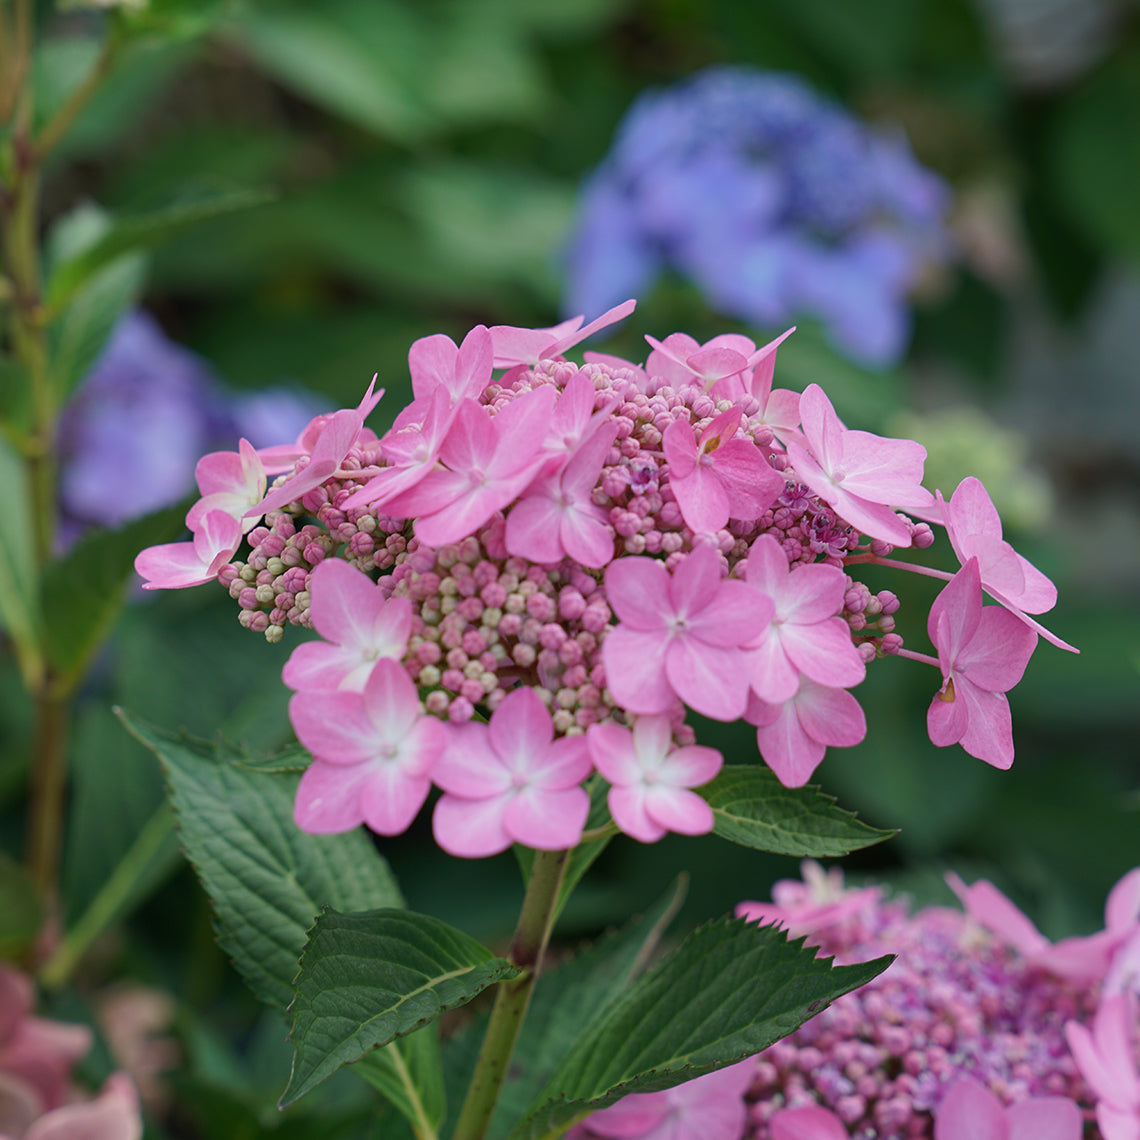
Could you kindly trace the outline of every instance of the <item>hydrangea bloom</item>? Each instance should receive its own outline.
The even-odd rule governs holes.
[[[772,388],[776,348],[735,334],[701,346],[678,332],[656,341],[644,364],[597,356],[579,367],[559,354],[589,332],[628,313],[628,303],[585,325],[578,319],[550,329],[473,328],[459,345],[440,335],[415,342],[408,357],[415,397],[379,440],[363,422],[376,398],[371,387],[357,407],[314,419],[293,444],[212,456],[203,471],[203,498],[188,516],[195,540],[142,552],[135,564],[154,586],[178,587],[215,576],[238,604],[241,624],[279,642],[288,624],[314,628],[324,639],[299,646],[284,668],[295,730],[317,761],[302,780],[295,817],[311,831],[341,830],[364,822],[387,835],[408,826],[434,784],[444,792],[434,829],[445,849],[472,855],[499,850],[509,841],[577,843],[587,780],[608,780],[610,810],[619,828],[641,840],[708,830],[712,818],[698,789],[720,769],[720,753],[696,746],[686,712],[756,724],[759,753],[787,786],[802,785],[830,747],[857,744],[867,727],[853,690],[875,658],[894,653],[936,668],[945,699],[952,674],[970,729],[930,720],[936,744],[954,739],[993,762],[974,710],[990,708],[1023,669],[1033,632],[1002,606],[983,608],[976,571],[942,593],[930,629],[939,658],[907,649],[895,627],[898,599],[887,589],[874,594],[851,574],[867,561],[942,577],[942,572],[887,557],[899,545],[921,550],[935,539],[931,526],[898,513],[904,503],[940,519],[936,501],[921,485],[924,451],[918,444],[846,428],[814,384],[799,398]],[[1012,623],[1018,636],[984,640],[985,671],[976,634]],[[524,765],[513,742],[524,738],[543,744]],[[954,537],[963,550],[971,543],[967,512]],[[588,749],[561,748],[587,733]],[[246,553],[230,561],[245,528]]]
[[[707,1133],[733,1140],[1095,1140],[1130,1140],[1140,1122],[1140,1086],[1135,1049],[1139,1027],[1135,995],[1103,991],[1112,956],[1102,960],[1100,973],[1076,979],[1047,973],[1003,938],[982,935],[970,914],[933,906],[912,912],[904,900],[885,900],[877,887],[844,890],[838,868],[826,873],[810,861],[804,864],[804,882],[782,881],[773,890],[775,902],[742,903],[736,913],[751,920],[779,923],[840,962],[862,961],[886,952],[898,953],[895,963],[865,987],[843,996],[788,1037],[725,1074],[751,1069],[751,1079],[723,1092],[717,1107],[723,1119],[740,1112],[738,1130]],[[631,1096],[585,1120],[576,1136],[651,1140],[659,1135],[646,1098]],[[666,1135],[684,1140],[706,1136],[695,1122]],[[1140,871],[1132,871],[1115,888],[1117,898],[1128,894]],[[696,1099],[701,1081],[679,1086]],[[1085,1128],[1095,1115],[1100,1131]]]
[[[642,95],[620,124],[611,152],[587,182],[567,254],[569,310],[598,311],[627,296],[644,293],[667,267],[695,280],[715,309],[769,327],[800,315],[821,320],[835,346],[853,359],[876,367],[891,363],[904,352],[909,334],[908,294],[927,261],[945,259],[948,244],[943,225],[949,194],[940,180],[917,164],[902,136],[876,133],[792,76],[733,67],[715,67],[663,90]]]

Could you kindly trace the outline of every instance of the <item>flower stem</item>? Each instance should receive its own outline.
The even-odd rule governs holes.
[[[904,561],[887,558],[868,553],[845,558],[845,565],[863,563],[892,567],[905,570],[946,581],[951,581],[954,575],[947,572]]]
[[[452,1140],[482,1140],[486,1135],[541,966],[556,912],[560,885],[569,855],[568,851],[551,852],[536,851],[525,897],[513,940],[507,958],[524,971],[518,977],[500,985],[466,1099]]]

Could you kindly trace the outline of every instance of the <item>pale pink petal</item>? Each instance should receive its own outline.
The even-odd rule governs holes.
[[[715,533],[725,527],[729,519],[729,496],[722,482],[711,469],[702,465],[697,465],[684,477],[670,475],[670,485],[685,523],[696,533],[709,532]]]
[[[362,692],[375,662],[371,660],[363,661],[359,649],[352,646],[344,647],[322,641],[300,643],[293,651],[282,669],[282,680],[287,687],[296,691],[309,691],[342,689],[353,692]]]
[[[90,1101],[63,1106],[48,1113],[33,1124],[25,1135],[24,1140],[141,1140],[143,1128],[137,1093],[129,1077],[121,1072],[109,1078],[99,1096]]]
[[[663,608],[670,597],[671,581],[668,571],[661,561],[646,557],[625,557],[614,561],[605,571],[606,599],[621,623],[633,630],[646,632],[664,630]],[[612,633],[607,636],[607,645]]]
[[[1107,897],[1105,909],[1105,919],[1106,929],[1118,933],[1127,932],[1140,918],[1140,866],[1125,874],[1114,886]]]
[[[645,789],[643,802],[646,814],[651,821],[670,831],[688,835],[706,834],[713,829],[714,819],[711,807],[699,795],[686,789],[662,784],[654,784]]]
[[[1035,1097],[1011,1106],[1005,1111],[1009,1127],[1009,1140],[1080,1140],[1083,1135],[1083,1121],[1081,1112],[1076,1103],[1067,1097],[1052,1096],[1048,1097]]]
[[[737,649],[717,647],[694,639],[673,638],[665,650],[665,675],[673,691],[685,704],[705,716],[724,721],[737,720],[743,713],[748,701],[749,679],[745,654]],[[634,711],[662,712],[661,707]],[[607,663],[607,678],[611,680],[612,674]]]
[[[777,351],[780,344],[796,331],[796,326],[792,326],[779,336],[768,342],[753,353],[749,362],[753,367],[750,388],[750,392],[763,402],[767,401],[772,388]]]
[[[294,694],[289,703],[289,717],[299,742],[315,756],[337,766],[358,764],[376,755],[379,742],[376,726],[367,712],[362,694],[342,691],[302,691]]]
[[[401,664],[390,658],[381,658],[376,663],[362,693],[363,705],[382,739],[395,741],[407,734],[420,716],[421,708],[416,687]]]
[[[564,334],[553,344],[542,351],[542,359],[561,354],[602,329],[618,322],[631,314],[636,306],[636,299],[630,299],[613,307],[583,327]]]
[[[494,453],[484,472],[489,479],[498,480],[508,479],[522,471],[533,473],[545,458],[541,453],[556,401],[556,390],[550,386],[545,386],[512,400],[493,419],[495,442]]]
[[[143,589],[184,588],[214,580],[222,566],[226,564],[237,550],[242,538],[242,523],[224,511],[216,510],[207,513],[200,521],[200,529],[195,531],[192,542],[160,545],[146,548],[137,555],[134,562],[135,571],[146,579]]]
[[[544,495],[535,495],[520,500],[507,516],[505,542],[508,551],[511,555],[539,563],[551,564],[559,562],[567,552],[562,542],[561,531],[564,515],[555,500]],[[611,538],[610,551],[612,555],[613,544]]]
[[[955,872],[946,872],[945,879],[972,919],[1001,938],[1027,957],[1049,946],[1048,941],[1037,929],[1030,919],[1003,893],[987,880],[979,880],[968,886]]]
[[[752,542],[746,562],[746,579],[749,584],[771,596],[775,602],[777,615],[784,617],[784,596],[789,576],[789,566],[787,557],[777,540],[770,535],[762,535]],[[831,612],[838,613],[838,607]]]
[[[682,419],[676,419],[668,426],[662,436],[662,449],[667,463],[671,487],[688,478],[696,468],[698,451],[695,434],[690,424]]]
[[[768,635],[756,646],[745,651],[750,684],[754,693],[766,702],[777,704],[794,697],[800,686],[800,673],[790,660],[782,644],[783,630],[779,627],[773,627]]]
[[[667,829],[654,821],[647,813],[643,786],[638,785],[633,787],[613,786],[609,791],[607,801],[610,812],[616,825],[627,835],[643,843],[652,843],[658,841],[667,833]]]
[[[827,1109],[813,1105],[778,1110],[769,1121],[771,1140],[849,1140],[849,1133],[840,1119]]]
[[[21,1022],[31,1013],[35,998],[35,990],[30,978],[0,960],[0,1042],[7,1042],[12,1036]]]
[[[668,601],[674,614],[684,618],[687,626],[689,622],[707,608],[719,609],[721,604],[718,595],[723,578],[720,557],[711,546],[701,545],[694,549],[677,568],[669,582]],[[737,608],[743,603],[737,596]]]
[[[973,637],[981,618],[982,600],[979,569],[976,559],[970,559],[939,594],[932,604],[928,619],[928,634],[937,648],[944,675],[947,673],[949,664],[957,661],[964,648]]]
[[[590,797],[580,786],[558,790],[530,788],[521,789],[507,802],[503,818],[504,829],[515,841],[540,850],[569,850],[580,842],[590,809]]]
[[[501,796],[469,800],[446,794],[437,801],[433,814],[433,834],[439,846],[450,855],[466,858],[481,858],[496,854],[509,848],[513,841],[503,826],[503,813],[511,794],[505,793]]]
[[[361,792],[370,775],[366,764],[347,765],[331,764],[317,758],[303,773],[297,790],[294,809],[294,819],[298,827],[311,834],[334,834],[354,829],[365,821],[361,803]]]
[[[465,799],[482,799],[506,793],[512,788],[511,774],[491,746],[486,725],[475,722],[466,724],[445,726],[447,742],[432,771],[432,777],[435,784],[444,791]]]
[[[955,698],[949,701],[943,700],[941,694],[936,694],[927,710],[927,729],[930,740],[936,747],[945,747],[958,743],[966,732],[968,725],[968,712],[965,702]]]
[[[561,519],[559,535],[567,555],[583,566],[599,569],[610,564],[614,554],[614,532],[601,508],[588,503],[585,510],[581,509],[565,512]]]
[[[629,729],[614,724],[592,725],[588,730],[586,736],[592,762],[603,777],[613,785],[626,785],[640,782],[643,772],[634,744],[634,736]],[[655,718],[639,717],[635,725],[641,725],[653,720],[662,720],[666,718]]]
[[[958,702],[964,702],[968,719],[966,727],[958,743],[971,755],[1003,770],[1007,770],[1014,761],[1014,747],[1012,733],[1012,720],[1008,702],[1003,694],[989,692],[971,684],[963,678],[959,678],[956,689]]]
[[[492,714],[488,730],[491,747],[512,772],[523,772],[537,766],[553,740],[553,725],[549,711],[531,688],[521,687],[510,693]]]
[[[664,756],[657,769],[659,783],[682,787],[699,787],[711,781],[719,772],[723,764],[723,756],[717,749],[699,745],[686,745],[671,750],[671,739],[665,739],[663,748]]]
[[[650,1129],[654,1129],[665,1121],[671,1110],[665,1091],[646,1094],[634,1094],[626,1096],[611,1106],[589,1116],[586,1122],[591,1132],[610,1140],[640,1140]]]
[[[492,461],[497,441],[494,420],[487,409],[471,399],[465,399],[458,404],[449,429],[440,449],[440,458],[451,470],[465,474],[475,469],[485,471]]]
[[[739,352],[729,348],[712,346],[711,342],[687,358],[686,364],[707,386],[710,382],[739,373],[744,371],[748,364],[747,358]]]
[[[413,342],[408,351],[408,363],[413,392],[416,399],[427,399],[441,386],[446,386],[448,380],[454,376],[458,350],[453,340],[444,334],[434,334],[419,339]]]
[[[782,585],[781,601],[777,603],[777,614],[781,620],[804,624],[813,624],[833,618],[842,611],[846,585],[846,575],[837,567],[819,564],[800,566],[784,574]],[[775,548],[786,564],[786,558],[773,537],[763,536]],[[751,550],[748,563],[751,576]]]
[[[968,644],[961,648],[955,660],[956,672],[965,672],[972,685],[996,693],[1006,692],[1020,681],[1036,645],[1036,634],[1004,608],[991,606],[982,608],[976,629]]]
[[[551,790],[562,790],[579,785],[590,775],[593,767],[586,735],[559,737],[547,748],[540,761],[532,765],[529,781],[530,786]]]
[[[1140,1140],[1140,1114],[1131,1109],[1120,1109],[1103,1101],[1096,1105],[1095,1113],[1102,1140]]]
[[[779,628],[779,639],[792,665],[813,681],[825,686],[844,689],[860,684],[865,679],[866,667],[851,638],[850,627],[839,616],[811,624],[786,624]]]
[[[388,599],[368,575],[341,559],[326,559],[312,572],[310,588],[311,597],[310,612],[314,628],[327,640],[340,644],[377,649],[381,656],[401,656],[411,631],[410,602],[405,598]]]
[[[781,708],[776,718],[770,725],[757,727],[757,743],[762,757],[785,787],[799,787],[804,785],[822,760],[826,750],[824,745],[812,739],[804,732],[794,708],[794,701],[787,701]]]
[[[730,517],[734,519],[747,520],[756,519],[765,512],[785,489],[786,483],[783,475],[773,469],[761,451],[755,444],[743,439],[733,439],[723,444],[712,453],[712,469],[728,492]]]
[[[835,412],[831,402],[818,384],[807,385],[800,398],[799,409],[804,436],[813,455],[821,468],[830,472],[842,456],[842,434],[845,429]]]
[[[1115,994],[1101,999],[1094,1020],[1093,1033],[1099,1055],[1112,1082],[1113,1094],[1106,1098],[1116,1104],[1126,1105],[1140,1111],[1140,1082],[1135,1055],[1136,1023],[1136,1002],[1131,994]]]
[[[864,431],[845,431],[842,436],[844,477],[841,484],[849,494],[874,502],[904,507],[928,507],[935,502],[933,495],[920,485],[927,450],[915,441],[881,437]]]
[[[382,835],[391,836],[400,834],[408,828],[428,797],[431,781],[424,776],[410,775],[399,763],[379,761],[369,764],[367,778],[362,784],[360,803],[364,821],[371,830]]]
[[[666,712],[676,704],[677,695],[667,678],[664,649],[666,638],[661,632],[640,632],[621,624],[610,630],[603,643],[603,660],[606,676],[606,685],[617,704],[625,710],[640,714],[652,714]],[[621,565],[620,560],[610,567]]]
[[[1008,1140],[1008,1130],[1003,1107],[995,1095],[974,1078],[959,1078],[946,1094],[935,1113],[934,1140]]]
[[[850,747],[862,741],[866,733],[865,716],[857,700],[842,688],[831,688],[805,680],[793,702],[802,728],[809,737],[825,746]]]

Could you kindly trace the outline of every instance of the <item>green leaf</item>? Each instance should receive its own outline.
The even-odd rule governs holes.
[[[635,980],[643,974],[664,933],[682,905],[687,887],[687,876],[681,876],[653,907],[621,929],[540,976],[512,1061],[512,1072],[522,1071],[505,1085],[490,1133],[504,1136],[514,1122],[518,1121],[597,1014],[610,1003],[618,999]]]
[[[81,252],[56,266],[47,283],[46,300],[52,312],[60,312],[96,273],[124,254],[153,246],[195,223],[270,202],[277,196],[270,190],[240,189],[227,191],[204,192],[161,209],[116,219],[98,240]]]
[[[417,1129],[417,1137],[434,1136],[443,1120],[446,1108],[446,1096],[437,1035],[432,1026],[427,1026],[365,1055],[351,1066],[351,1070],[370,1084],[400,1110]]]
[[[92,657],[108,635],[123,605],[126,585],[132,573],[134,558],[143,546],[174,541],[184,533],[185,503],[149,514],[116,530],[97,530],[90,533],[64,555],[47,566],[41,581],[41,600],[44,616],[44,640],[47,657],[61,684],[68,687],[81,680]]]
[[[40,929],[42,915],[37,893],[26,872],[16,861],[5,855],[0,854],[0,957],[16,958],[35,941]]]
[[[24,682],[30,688],[36,683],[43,664],[40,642],[40,620],[37,608],[37,578],[28,486],[23,462],[5,440],[0,439],[0,487],[4,487],[4,510],[0,515],[0,622],[16,645]]]
[[[323,905],[351,910],[403,905],[391,871],[362,831],[326,836],[309,835],[293,824],[292,809],[298,777],[293,773],[260,773],[240,764],[241,753],[233,748],[158,729],[120,710],[119,715],[129,732],[158,755],[165,774],[184,849],[213,904],[219,941],[259,999],[284,1010],[293,998],[292,984],[308,930]]]
[[[729,918],[708,924],[691,934],[678,948],[597,1017],[580,1036],[524,1120],[510,1134],[509,1140],[553,1140],[570,1124],[628,1094],[662,1090],[725,1067],[757,1053],[793,1031],[837,997],[870,981],[890,964],[890,956],[857,965],[834,967],[800,939],[790,943],[782,930]]]
[[[743,846],[778,854],[816,857],[841,856],[892,837],[897,832],[872,827],[862,822],[855,814],[837,807],[835,799],[813,785],[797,788],[785,788],[766,765],[726,765],[713,781],[696,790],[714,810],[714,833]]]
[[[258,997],[283,1011],[293,998],[293,982],[309,929],[323,905],[353,910],[404,905],[387,865],[362,830],[323,837],[302,832],[292,821],[292,806],[299,774],[296,770],[258,771],[254,758],[223,743],[213,744],[156,728],[118,709],[126,729],[158,756],[165,773],[185,852],[195,868],[214,906],[219,942]],[[391,1098],[394,1105],[415,1125],[438,1124],[445,1110],[438,1077],[437,1041],[433,1035],[421,1034],[369,1056],[370,1072],[360,1074]],[[407,1073],[419,1083],[408,1086]]]
[[[366,1052],[434,1021],[444,1011],[467,1003],[492,984],[518,976],[521,971],[462,932],[437,919],[387,907],[366,913],[344,914],[326,908],[318,919],[302,957],[295,998],[291,1006],[295,1049],[291,1077],[278,1105],[284,1109],[345,1064],[356,1060]]]

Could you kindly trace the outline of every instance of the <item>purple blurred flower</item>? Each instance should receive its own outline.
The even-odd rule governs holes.
[[[194,467],[201,455],[217,448],[234,449],[243,435],[256,446],[294,438],[312,417],[324,409],[313,396],[279,389],[243,394],[228,393],[201,357],[169,340],[153,317],[142,311],[132,311],[121,320],[96,363],[62,415],[60,423],[60,545],[67,546],[91,525],[116,526],[177,501],[194,489]]]
[[[716,309],[766,326],[808,315],[821,321],[838,349],[864,365],[888,366],[905,351],[910,324],[907,296],[926,262],[946,258],[948,247],[943,221],[950,194],[942,182],[916,162],[904,138],[877,134],[792,76],[718,66],[673,87],[641,96],[620,124],[611,152],[587,182],[568,252],[567,312],[593,312],[645,291],[667,267],[693,278]]]

